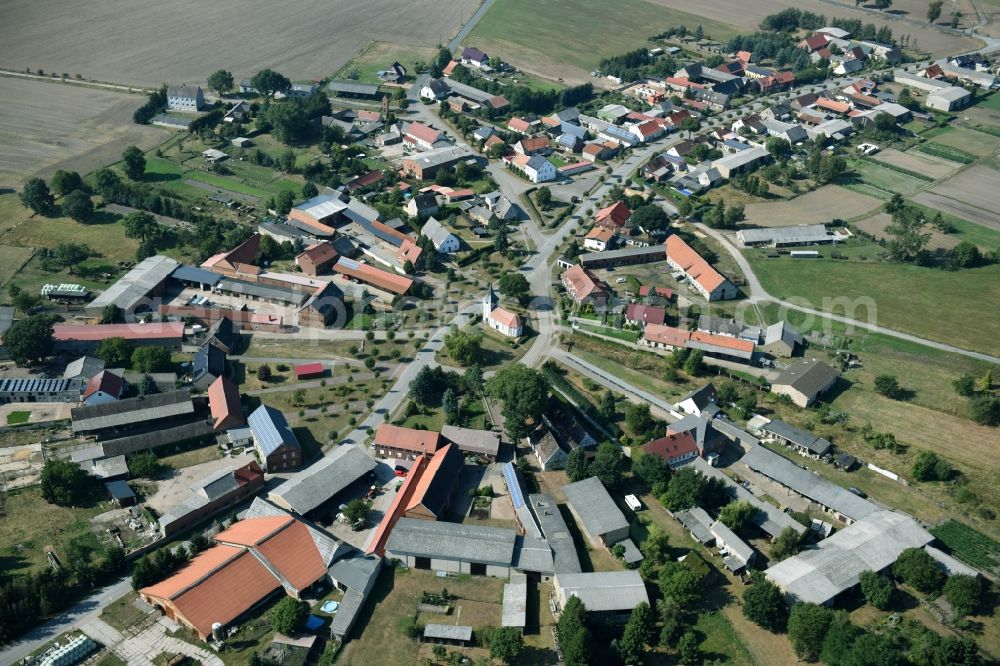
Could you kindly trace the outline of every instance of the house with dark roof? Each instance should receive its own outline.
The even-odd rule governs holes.
[[[246,420],[253,434],[254,446],[265,472],[270,473],[299,467],[302,463],[302,452],[300,444],[282,412],[263,403]]]
[[[701,416],[703,412],[709,412],[710,417],[719,410],[716,404],[716,390],[712,382],[693,390],[682,397],[674,404],[675,408],[680,411],[690,415]]]
[[[232,353],[237,350],[241,338],[239,329],[228,316],[224,315],[214,322],[208,331],[206,343],[219,349],[227,355]]]
[[[488,65],[489,59],[488,55],[479,49],[472,47],[465,47],[462,52],[460,58],[461,64],[469,65],[480,68],[484,65]]]
[[[808,407],[820,396],[835,384],[840,375],[839,371],[823,362],[814,359],[800,361],[790,364],[771,384],[771,392],[781,395],[787,395],[793,403],[803,408]]]
[[[83,356],[67,364],[63,374],[63,379],[82,379],[88,381],[105,369],[105,362],[99,358],[88,356]]]
[[[714,425],[715,420],[705,412],[699,416],[688,415],[667,426],[667,435],[689,433],[698,447],[699,456],[706,458],[714,454],[719,454],[725,448],[726,438]]]
[[[206,343],[195,354],[192,364],[191,382],[194,387],[200,390],[204,391],[218,378],[224,375],[226,370],[226,353],[214,345]]]
[[[108,370],[103,370],[90,379],[82,395],[82,402],[86,405],[96,405],[119,400],[122,396],[127,385],[122,377]]]

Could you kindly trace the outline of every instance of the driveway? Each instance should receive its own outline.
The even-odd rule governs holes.
[[[131,666],[153,666],[155,657],[164,653],[183,654],[207,666],[224,666],[224,662],[213,653],[182,640],[167,635],[168,631],[175,631],[180,627],[166,617],[160,617],[152,621],[152,616],[145,621],[149,624],[136,633],[125,636],[96,616],[83,622],[80,629],[94,640],[102,644],[118,657]]]

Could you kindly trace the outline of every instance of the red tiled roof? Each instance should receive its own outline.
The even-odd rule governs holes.
[[[509,328],[516,329],[521,327],[521,321],[518,315],[503,308],[497,307],[490,314],[492,319]]]
[[[107,370],[103,370],[91,378],[88,383],[83,394],[83,400],[85,400],[95,393],[102,391],[107,394],[117,398],[121,395],[124,384],[123,378]]]
[[[653,287],[644,285],[640,287],[639,295],[643,297],[650,295],[651,292],[661,297],[668,299],[672,299],[674,295],[673,291],[671,289],[662,287]]]
[[[753,352],[755,346],[752,341],[739,339],[727,336],[719,335],[701,331],[693,331],[690,336],[691,341],[697,341],[702,343],[742,352]]]
[[[402,516],[410,502],[423,474],[427,467],[429,460],[426,456],[422,455],[417,457],[408,471],[407,475],[373,534],[365,550],[366,554],[373,554],[384,555],[385,545],[389,536],[397,521]]]
[[[293,521],[263,540],[256,548],[297,592],[304,590],[326,575],[327,567],[306,525],[297,520]]]
[[[301,254],[296,257],[296,262],[303,257],[310,259],[315,265],[334,260],[339,256],[337,252],[330,243],[322,242],[311,245],[304,250]]]
[[[684,433],[670,434],[663,437],[651,441],[642,447],[645,454],[655,455],[662,458],[667,461],[683,456],[689,456],[691,453],[697,455],[699,451],[696,443],[690,432],[682,432]]]
[[[850,104],[838,101],[825,97],[820,97],[816,102],[817,107],[836,112],[842,114],[846,114],[851,108]]]
[[[361,189],[379,182],[384,176],[384,172],[377,170],[373,170],[354,179],[348,182],[346,185],[349,189],[354,190]]]
[[[390,448],[406,450],[430,455],[437,451],[440,444],[440,434],[432,431],[419,430],[383,423],[376,431],[374,439],[375,446],[382,446]]]
[[[539,134],[538,136],[526,137],[519,141],[522,150],[525,154],[529,154],[543,150],[550,146],[549,139]]]
[[[240,545],[250,547],[258,544],[274,533],[295,520],[290,515],[282,514],[283,515],[270,516],[239,521],[227,529],[215,535],[214,539],[220,543]]]
[[[650,120],[639,125],[635,128],[642,137],[646,137],[654,135],[662,129],[660,125],[657,122]]]
[[[209,404],[215,428],[218,428],[229,419],[237,419],[232,425],[246,423],[243,413],[238,388],[234,383],[224,376],[220,376],[212,382],[207,391]]]
[[[650,305],[636,303],[632,303],[627,306],[626,319],[629,321],[641,322],[645,324],[663,324],[666,318],[666,312],[664,308]]]
[[[462,457],[454,444],[447,444],[436,451],[421,475],[419,482],[406,506],[406,511],[410,511],[423,503],[434,485],[444,483],[453,482],[453,480],[440,478],[439,474],[449,455]]]
[[[313,363],[305,363],[294,366],[294,371],[297,377],[315,375],[319,375],[325,373],[326,369],[323,363],[317,362]]]
[[[153,322],[144,324],[101,324],[91,325],[53,324],[53,339],[60,342],[77,341],[99,341],[112,337],[119,337],[129,340],[162,339],[183,338],[184,322],[174,322],[168,323]]]
[[[614,237],[615,231],[607,227],[596,226],[590,230],[585,237],[587,239],[596,240],[607,243]]]
[[[565,283],[569,282],[569,289],[576,300],[581,301],[593,295],[606,293],[605,290],[596,278],[580,265],[574,265],[561,275],[561,280]]]
[[[825,46],[828,44],[829,40],[827,36],[821,33],[817,33],[805,39],[804,42],[809,49],[810,50],[816,50]]]
[[[648,324],[645,328],[643,338],[647,341],[674,347],[684,347],[690,337],[690,333],[686,330],[659,324]]]
[[[415,139],[430,144],[432,144],[439,140],[441,132],[418,122],[413,122],[407,127],[406,134]]]
[[[596,223],[610,222],[618,227],[623,227],[627,222],[631,215],[631,211],[624,202],[619,201],[611,205],[599,210],[595,217]]]
[[[527,132],[530,128],[530,124],[526,121],[520,118],[511,118],[508,122],[507,127],[513,131],[522,132]]]
[[[725,278],[719,273],[699,254],[677,235],[670,235],[666,242],[668,258],[676,263],[689,277],[703,287],[706,291],[711,292],[724,282]]]
[[[442,71],[444,76],[450,76],[455,68],[458,64],[458,62],[454,60],[451,60]]]
[[[405,294],[412,285],[413,280],[404,276],[388,272],[362,262],[351,261],[346,263],[342,257],[333,267],[335,271],[371,285],[397,294]]]

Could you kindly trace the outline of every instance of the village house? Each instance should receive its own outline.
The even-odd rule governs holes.
[[[535,155],[531,156],[520,154],[512,156],[508,163],[516,170],[521,172],[533,183],[549,182],[556,179],[556,169],[554,165],[546,159],[540,155]]]
[[[168,87],[167,94],[167,109],[172,111],[189,112],[198,112],[205,104],[204,95],[202,90],[199,86],[183,84],[181,85]]]
[[[430,240],[437,251],[442,254],[450,254],[459,251],[460,247],[460,242],[459,238],[435,218],[430,217],[421,229],[421,235],[426,237]]]
[[[581,266],[575,265],[567,270],[560,276],[561,282],[571,297],[579,304],[592,303],[596,307],[603,304],[611,294],[606,286],[590,272]]]
[[[607,250],[613,244],[615,237],[615,230],[607,227],[598,225],[594,227],[586,234],[583,245],[584,249],[600,252]]]
[[[384,423],[377,428],[373,441],[373,447],[379,456],[385,458],[398,458],[406,460],[414,460],[421,455],[432,455],[441,447],[440,435],[436,432],[411,429]]]
[[[428,151],[433,149],[439,147],[439,143],[443,141],[446,137],[443,132],[418,122],[411,122],[405,127],[403,139],[404,143],[408,143],[422,150]]]
[[[84,389],[82,396],[83,405],[97,405],[119,400],[123,395],[127,386],[125,380],[119,375],[107,370],[103,370],[91,378]]]
[[[521,155],[547,155],[552,152],[551,145],[548,138],[544,135],[526,136],[513,145],[514,151]]]
[[[247,418],[248,425],[253,434],[254,446],[265,472],[272,473],[296,468],[302,465],[302,451],[299,442],[282,412],[272,407],[262,404]]]
[[[781,395],[787,395],[793,403],[803,408],[810,406],[821,395],[832,387],[836,382],[840,375],[838,371],[824,362],[813,359],[800,361],[790,364],[771,384],[771,392]]]
[[[330,243],[320,242],[307,247],[302,253],[295,257],[295,263],[304,274],[314,277],[328,273],[339,257],[338,253]]]
[[[625,316],[626,322],[643,327],[649,324],[658,324],[662,325],[666,319],[666,310],[661,307],[637,303],[630,303],[627,307]]]

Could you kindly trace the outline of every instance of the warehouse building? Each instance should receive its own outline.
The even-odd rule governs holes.
[[[517,533],[511,529],[400,518],[388,538],[385,550],[388,557],[401,560],[407,567],[419,569],[509,578]]]
[[[156,311],[156,307],[150,298],[161,295],[168,279],[180,265],[177,261],[163,255],[156,255],[143,260],[99,296],[86,306],[87,313],[91,315],[99,315],[105,306],[114,305],[127,315],[139,312]]]
[[[304,516],[318,509],[357,481],[368,478],[377,465],[376,461],[357,446],[344,445],[338,447],[329,455],[282,483],[269,493],[268,499],[281,508]]]
[[[103,340],[113,337],[124,338],[132,347],[145,346],[161,346],[170,351],[180,351],[184,335],[184,322],[162,323],[158,321],[144,324],[72,324],[58,323],[53,325],[53,352],[74,355],[83,355],[95,353]]]
[[[557,573],[554,580],[554,591],[560,608],[564,608],[570,597],[577,597],[583,602],[588,616],[599,621],[614,623],[626,622],[634,608],[641,603],[649,603],[649,598],[644,582],[637,570],[622,571],[577,573]]]

